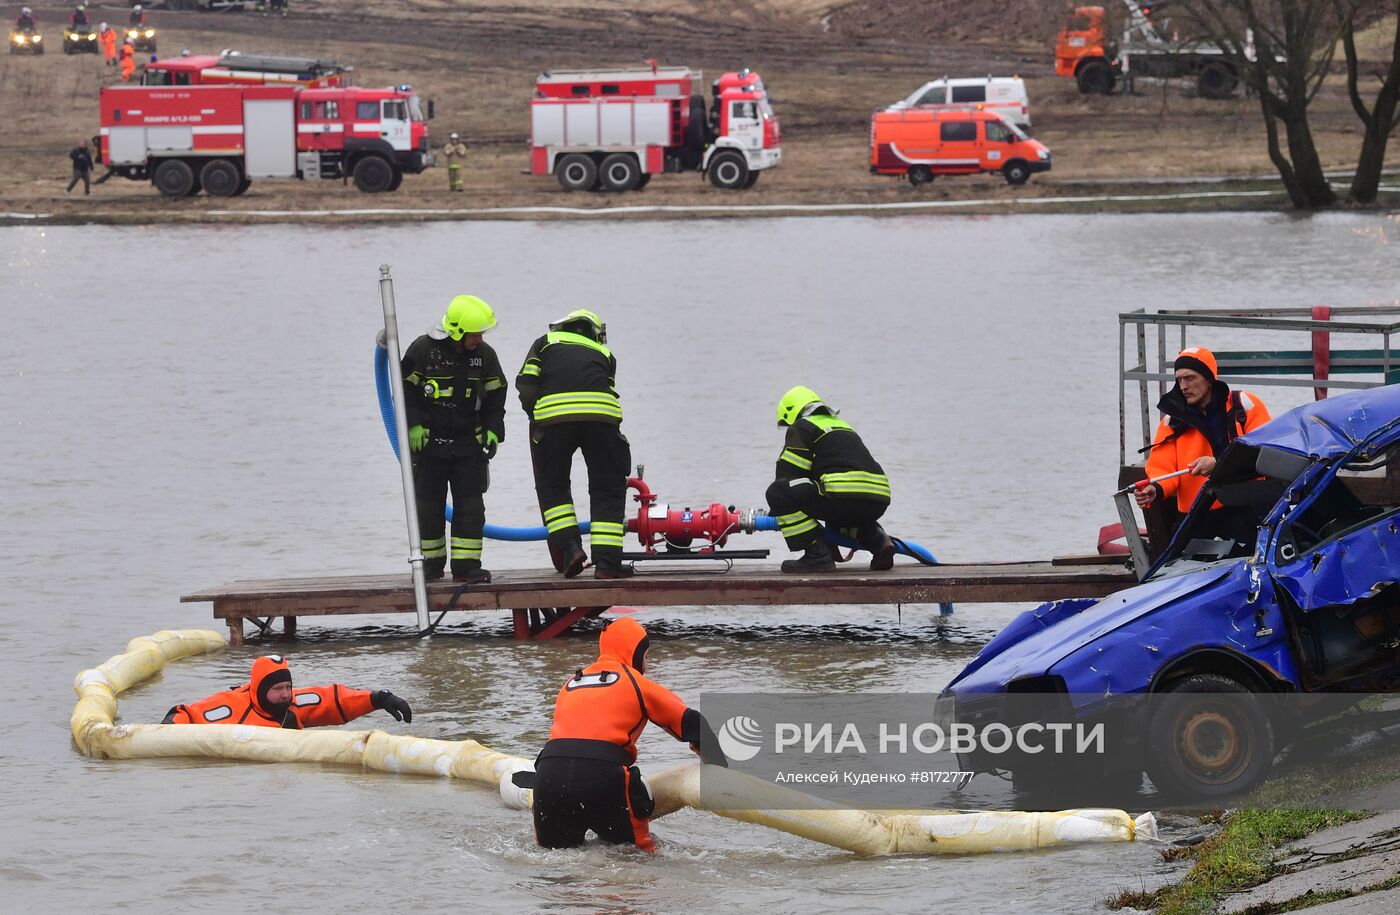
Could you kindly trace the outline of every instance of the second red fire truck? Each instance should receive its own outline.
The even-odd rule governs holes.
[[[198,85],[194,86],[110,86],[101,90],[101,160],[129,180],[148,180],[168,198],[188,197],[201,191],[214,196],[234,196],[245,192],[255,178],[352,179],[361,192],[373,193],[397,190],[405,173],[417,173],[433,164],[423,103],[408,85],[395,88],[299,88],[291,86]]]
[[[713,83],[711,105],[708,112],[702,92],[702,73],[687,67],[651,67],[633,70],[544,72],[536,81],[536,95],[531,104],[531,173],[555,176],[565,190],[629,191],[646,186],[652,175],[663,172],[698,171],[705,173],[714,186],[731,190],[752,187],[761,171],[778,166],[781,160],[780,130],[761,78],[749,70],[727,73]]]

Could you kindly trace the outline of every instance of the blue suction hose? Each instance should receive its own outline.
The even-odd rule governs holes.
[[[387,349],[376,345],[374,357],[374,371],[380,411],[386,434],[397,459],[399,458],[394,404],[389,386],[389,370]],[[484,536],[491,539],[518,542],[546,540],[548,531],[545,526],[525,527],[509,527],[487,523],[484,529]],[[919,545],[899,538],[892,538],[897,552],[910,556],[926,565],[937,565],[938,561],[931,552]],[[859,548],[857,543],[828,526],[824,528],[826,540],[835,545],[850,549]],[[766,515],[758,515],[754,520],[755,531],[778,531],[777,519]],[[953,613],[953,604],[941,603],[940,611],[944,616]],[[589,533],[589,522],[579,522],[582,533]],[[446,508],[447,517],[450,522],[452,509],[449,504]]]

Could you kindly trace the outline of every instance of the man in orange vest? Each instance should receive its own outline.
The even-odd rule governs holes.
[[[129,82],[135,71],[135,65],[134,60],[135,52],[133,42],[128,38],[121,47],[120,52],[120,71],[123,82]]]
[[[102,49],[105,63],[109,66],[117,66],[117,34],[108,23],[104,22],[100,24],[99,39]]]
[[[1136,492],[1138,505],[1145,509],[1159,499],[1175,496],[1177,509],[1183,514],[1188,511],[1217,462],[1218,458],[1235,438],[1268,422],[1271,415],[1258,396],[1248,392],[1232,392],[1228,385],[1216,378],[1217,362],[1213,352],[1203,347],[1191,347],[1181,351],[1174,363],[1176,385],[1161,398],[1158,408],[1163,414],[1146,462],[1146,472],[1149,479],[1189,470],[1189,474],[1159,481]],[[1212,508],[1220,510],[1218,501]]]
[[[534,773],[517,773],[512,782],[521,787],[534,787],[533,817],[538,844],[549,849],[581,846],[589,829],[609,844],[633,844],[646,851],[655,850],[648,828],[655,802],[636,764],[636,741],[650,720],[679,740],[688,742],[705,763],[727,767],[727,761],[715,735],[702,714],[644,675],[649,640],[645,629],[633,619],[624,617],[611,622],[599,637],[599,660],[575,673],[558,692],[550,738],[538,756]]]
[[[274,655],[256,658],[248,683],[192,703],[175,706],[168,711],[162,723],[187,724],[241,724],[253,726],[296,729],[344,724],[377,709],[386,711],[397,720],[412,722],[412,712],[408,703],[386,690],[371,691],[348,688],[339,684],[294,688],[289,667],[282,657]]]

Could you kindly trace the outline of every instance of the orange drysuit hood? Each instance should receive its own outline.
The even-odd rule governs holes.
[[[631,667],[639,672],[644,672],[645,662],[645,653],[649,645],[649,637],[644,627],[633,619],[624,617],[613,621],[601,633],[599,642],[600,660],[606,658],[614,660]]]
[[[275,705],[268,702],[267,693],[274,686],[282,682],[292,683],[292,678],[288,665],[282,657],[274,655],[259,657],[254,661],[249,683],[249,688],[254,704],[260,713],[273,720],[280,720],[290,707],[290,703]]]

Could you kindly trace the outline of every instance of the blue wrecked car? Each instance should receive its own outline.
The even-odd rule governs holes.
[[[1312,704],[1319,716],[1355,700],[1354,693],[1396,691],[1400,683],[1400,385],[1350,393],[1300,407],[1241,437],[1226,451],[1170,543],[1136,586],[1099,600],[1061,600],[1024,613],[993,639],[943,692],[939,705],[959,720],[975,722],[1006,715],[1016,695],[1055,696],[1070,716],[1090,720],[1114,700],[1142,699],[1119,734],[1127,735],[1092,776],[1105,784],[1140,786],[1144,770],[1158,791],[1198,799],[1235,795],[1263,779],[1281,749],[1298,737],[1303,721],[1298,710]],[[1258,520],[1235,540],[1195,535],[1218,527],[1208,516],[1215,501]],[[961,761],[974,771],[1007,772],[1030,789],[1033,767],[974,754]]]

